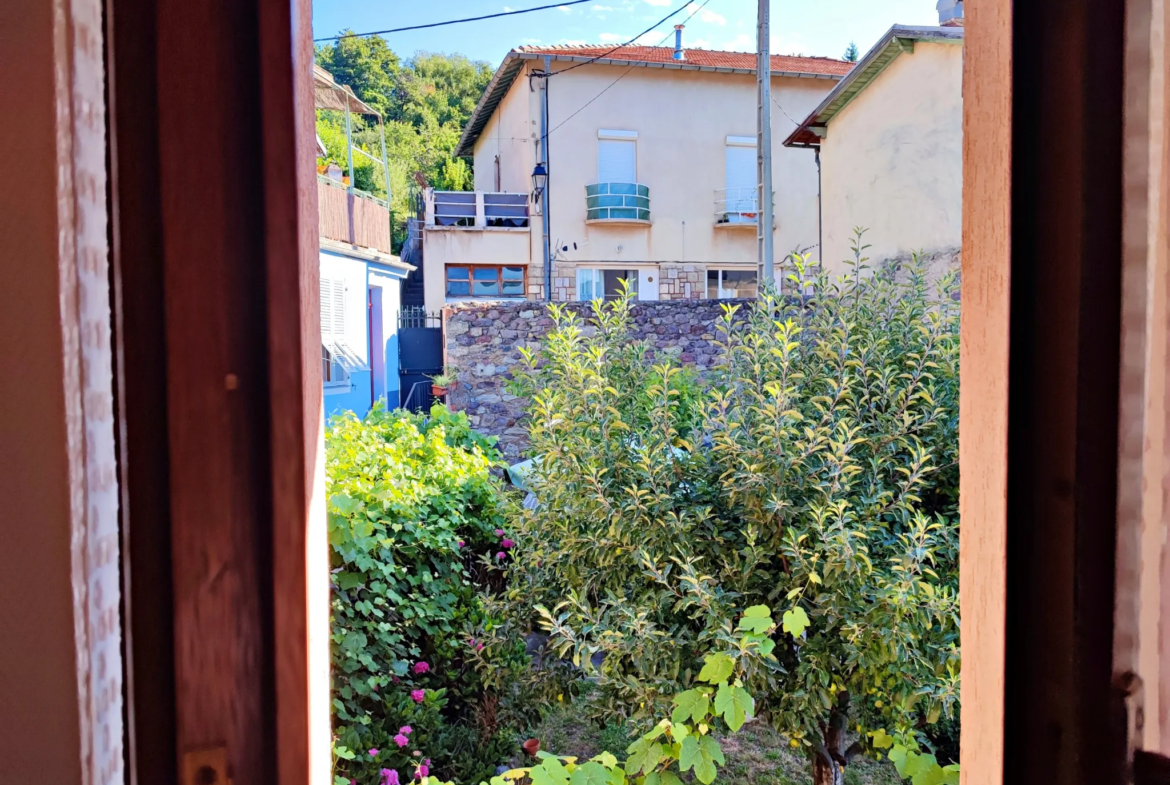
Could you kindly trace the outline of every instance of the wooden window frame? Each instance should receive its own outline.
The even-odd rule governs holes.
[[[527,299],[528,293],[528,266],[509,264],[492,265],[474,264],[447,264],[444,270],[444,284],[445,298],[460,298],[486,300],[518,300]],[[493,269],[497,271],[497,281],[502,293],[495,295],[474,295],[474,270]],[[521,269],[522,273],[521,281],[525,290],[521,294],[515,295],[503,294],[503,272],[505,268]],[[468,282],[469,293],[465,295],[454,295],[450,293],[449,286],[453,280],[457,282]],[[451,270],[457,268],[464,268],[468,270],[468,279],[451,279]]]
[[[128,763],[137,782],[178,783],[199,755],[222,756],[225,781],[305,785],[330,781],[328,567],[324,522],[318,256],[313,158],[310,0],[214,2],[207,0],[108,0],[112,222],[120,462],[125,540]],[[1136,264],[1138,243],[1124,231],[1140,201],[1117,174],[1130,159],[1140,101],[1131,88],[1152,45],[1138,40],[1143,10],[1165,0],[1124,0],[1131,26],[1126,40],[1117,1],[967,0],[964,78],[963,326],[961,395],[963,674],[961,777],[966,785],[1047,781],[1088,785],[1122,781],[1132,747],[1134,642],[1147,633],[1126,605],[1135,594],[1129,439],[1111,416],[1134,381],[1121,373],[1134,336],[1123,329],[1135,296],[1113,259]],[[1122,85],[1122,52],[1132,77]]]

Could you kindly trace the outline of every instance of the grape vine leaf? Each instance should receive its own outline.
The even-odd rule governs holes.
[[[740,729],[748,716],[754,711],[754,700],[744,687],[729,686],[725,683],[720,685],[714,703],[716,713],[722,716],[730,729],[734,732]]]
[[[674,723],[681,723],[688,719],[698,722],[702,720],[708,712],[710,703],[708,695],[696,689],[691,689],[675,696],[672,701],[675,705],[671,718]]]
[[[795,638],[799,638],[810,623],[809,617],[801,606],[796,606],[783,614],[783,630],[789,633]]]
[[[734,662],[731,657],[723,653],[714,653],[706,656],[704,665],[698,677],[699,680],[714,683],[725,681],[730,677],[734,670]]]

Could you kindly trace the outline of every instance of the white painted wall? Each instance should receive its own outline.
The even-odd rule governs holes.
[[[961,243],[962,129],[962,45],[916,42],[913,54],[902,54],[829,123],[827,137],[822,144],[825,261],[828,269],[841,272],[851,255],[850,244],[854,227],[867,227],[865,241],[873,246],[864,253],[876,261],[920,250],[931,252],[957,249]],[[812,151],[802,151],[811,161]]]
[[[347,346],[368,365],[369,359],[367,311],[367,266],[365,261],[322,250],[320,254],[320,276],[345,281],[345,307],[346,315],[344,335]]]
[[[726,137],[756,135],[756,89],[754,76],[638,67],[588,66],[550,79],[550,152],[551,240],[571,247],[562,257],[571,262],[620,262],[755,263],[756,243],[754,230],[715,228],[715,190],[726,187]],[[775,244],[778,253],[817,243],[816,164],[808,152],[782,147],[782,141],[836,83],[831,79],[773,78],[773,96],[783,111],[773,106],[774,183],[776,207]],[[637,180],[650,188],[651,227],[585,224],[585,186],[597,181],[598,129],[637,130]],[[628,70],[624,77],[583,111],[558,126]],[[554,71],[568,66],[554,63]]]

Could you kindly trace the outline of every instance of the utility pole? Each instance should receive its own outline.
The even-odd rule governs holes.
[[[762,269],[763,283],[775,285],[774,260],[772,164],[772,139],[770,117],[771,92],[770,85],[770,0],[758,0],[758,55],[757,72],[758,94],[757,150],[758,208],[758,262]]]
[[[550,245],[549,191],[551,184],[551,170],[549,156],[549,119],[548,88],[551,71],[551,57],[546,55],[544,59],[544,74],[541,80],[541,116],[540,131],[541,135],[540,158],[549,174],[545,187],[541,195],[542,239],[544,270],[544,299],[551,302],[553,298],[551,290],[552,274],[551,267],[552,257]]]

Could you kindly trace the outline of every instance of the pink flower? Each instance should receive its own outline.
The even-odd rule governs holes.
[[[429,664],[424,661],[420,661],[414,665],[413,670],[415,674],[421,674],[425,673],[430,670]]]
[[[494,533],[495,533],[496,536],[501,537],[505,534],[504,530],[500,529],[495,529]]]
[[[399,777],[396,770],[386,769],[382,769],[380,773],[382,778],[382,782],[381,785],[399,785]]]
[[[410,694],[410,698],[417,703],[421,703],[425,698],[425,690],[413,690]]]
[[[515,544],[513,540],[509,539],[503,539],[500,544],[501,548],[508,549],[513,548]]]
[[[412,732],[412,728],[409,726],[404,726],[400,728],[399,733],[403,735],[409,736]]]
[[[504,559],[506,557],[506,553],[502,551],[496,554],[496,559],[500,560]]]
[[[371,748],[368,752],[371,757],[375,757],[379,754],[379,750],[375,748]]]
[[[399,734],[393,737],[393,740],[401,749],[409,744],[409,740],[404,734]]]
[[[461,548],[466,546],[465,545],[465,541],[461,540],[460,539],[457,543],[457,547]]]
[[[424,764],[419,766],[415,773],[415,779],[420,779],[429,775],[429,766],[426,764]],[[429,763],[429,760],[426,762]]]
[[[483,650],[484,646],[484,644],[480,643],[476,645],[476,651],[478,652]]]

